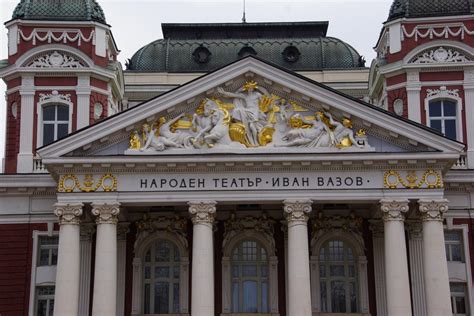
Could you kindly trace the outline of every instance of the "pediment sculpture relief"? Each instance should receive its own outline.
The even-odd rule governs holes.
[[[233,92],[227,91],[222,88],[217,88],[218,96],[203,99],[193,113],[184,113],[169,120],[161,116],[156,122],[143,124],[141,129],[133,131],[130,136],[130,145],[127,153],[131,154],[142,152],[161,152],[167,150],[182,150],[224,148],[236,149],[257,148],[299,147],[312,148],[332,148],[337,151],[346,148],[369,148],[365,130],[353,131],[351,121],[347,119],[340,121],[334,119],[331,113],[319,111],[315,113],[297,104],[270,93],[254,81],[245,83],[241,88]]]

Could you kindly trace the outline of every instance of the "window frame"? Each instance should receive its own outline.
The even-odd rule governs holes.
[[[37,148],[43,146],[43,132],[44,126],[43,113],[43,109],[48,106],[55,105],[55,106],[60,105],[68,107],[68,134],[72,133],[73,117],[73,107],[74,109],[73,103],[65,100],[60,99],[48,100],[38,102],[36,107],[37,121],[37,137],[36,142]],[[67,121],[60,121],[56,120],[47,122],[55,122],[55,137],[57,137],[57,125]],[[55,112],[57,115],[57,107]]]
[[[36,289],[39,286],[55,286],[55,282],[36,283],[37,279],[37,268],[41,267],[42,268],[52,269],[55,273],[56,266],[38,266],[39,252],[39,236],[59,236],[59,231],[54,231],[52,221],[48,225],[48,231],[44,231],[34,230],[32,234],[33,243],[32,244],[31,272],[30,285],[30,302],[35,302],[34,304],[29,304],[29,315],[36,315]],[[59,239],[58,241],[58,247],[59,245]]]
[[[465,253],[465,248],[464,244],[463,231],[458,229],[445,229],[444,232],[444,236],[446,236],[446,232],[454,232],[459,235],[459,242],[457,241],[449,241],[445,239],[445,249],[447,250],[446,254],[447,262],[465,263],[466,258]],[[460,261],[456,260],[452,260],[452,246],[454,245],[460,245],[461,256],[461,260]]]
[[[463,131],[463,119],[462,115],[463,107],[463,103],[461,98],[453,96],[441,95],[434,95],[425,99],[425,107],[426,125],[431,128],[430,103],[440,101],[440,102],[447,101],[454,102],[456,107],[456,140],[462,143],[464,138]],[[445,119],[454,118],[451,116],[445,117],[444,115],[438,118],[442,123],[442,130],[443,128]],[[444,111],[442,109],[442,114]]]
[[[52,285],[44,285],[36,286],[35,289],[35,297],[34,304],[31,305],[34,305],[34,315],[37,315],[38,309],[38,305],[40,298],[39,294],[37,293],[39,289],[39,288],[52,287],[54,293],[52,294],[44,295],[44,297],[40,299],[45,300],[46,300],[48,308],[50,305],[52,300],[54,303],[55,295],[55,286],[54,284]],[[53,314],[54,312],[54,307],[53,309]]]
[[[275,244],[273,237],[266,233],[248,229],[237,233],[231,232],[229,236],[224,238],[223,246],[222,267],[222,315],[244,315],[240,313],[233,313],[232,304],[232,252],[238,244],[245,240],[256,240],[266,251],[268,266],[268,275],[267,279],[268,285],[268,313],[261,313],[261,315],[271,315],[279,313],[278,306],[278,259],[276,255]]]
[[[453,311],[453,315],[458,316],[466,316],[470,315],[469,294],[467,283],[463,282],[450,282],[450,298],[452,306]],[[462,314],[457,312],[455,297],[463,297],[466,310],[466,313],[462,313]],[[463,285],[464,288],[464,292],[462,296],[459,292],[454,292],[454,294],[451,290],[451,285],[453,284],[458,284]]]
[[[179,297],[179,314],[188,315],[189,313],[189,251],[187,242],[185,238],[177,233],[159,230],[154,232],[144,231],[140,232],[137,236],[134,249],[133,268],[132,299],[132,315],[144,315],[144,267],[145,261],[144,259],[147,251],[152,244],[159,240],[165,240],[173,244],[178,248],[180,255],[180,274],[179,289],[180,293]],[[157,315],[161,314],[153,314]]]
[[[356,274],[357,312],[354,314],[364,314],[369,313],[368,273],[367,265],[368,261],[365,252],[364,240],[361,235],[353,232],[346,231],[336,228],[331,230],[323,230],[316,233],[311,240],[311,253],[312,255],[310,259],[312,311],[314,313],[322,313],[320,289],[320,262],[319,257],[321,248],[329,241],[334,240],[338,240],[342,241],[352,249]]]

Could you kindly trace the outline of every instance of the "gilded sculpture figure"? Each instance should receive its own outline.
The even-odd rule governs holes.
[[[230,92],[219,87],[217,90],[219,97],[211,97],[202,99],[193,113],[184,113],[174,118],[168,119],[162,116],[155,122],[149,124],[145,123],[139,130],[131,131],[129,143],[129,151],[153,152],[166,150],[228,148],[297,147],[314,148],[333,148],[337,149],[354,147],[363,148],[368,147],[366,134],[364,130],[359,130],[355,135],[352,129],[352,123],[349,119],[335,120],[332,114],[328,112],[318,112],[314,113],[292,101],[284,99],[269,92],[254,81],[249,81],[236,91]]]

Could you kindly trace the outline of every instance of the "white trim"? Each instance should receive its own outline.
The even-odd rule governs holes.
[[[456,102],[456,127],[457,139],[459,142],[463,142],[463,119],[462,115],[463,105],[462,99],[459,96],[455,90],[450,90],[445,87],[447,86],[443,86],[438,90],[433,91],[432,95],[425,98],[424,104],[425,108],[426,124],[427,126],[431,127],[431,122],[430,118],[429,107],[430,101],[438,100],[442,101],[443,100],[450,100]],[[441,118],[442,119],[444,118],[444,114]]]
[[[36,280],[38,249],[39,236],[59,236],[59,231],[53,231],[52,234],[47,231],[43,231],[35,230],[34,229],[32,239],[33,237],[32,254],[31,274],[30,281],[30,290],[29,309],[28,316],[36,316],[35,310],[36,304],[35,296],[36,290]]]
[[[412,59],[421,53],[431,48],[437,48],[441,47],[448,48],[454,48],[460,50],[464,53],[468,54],[472,51],[472,47],[461,42],[454,41],[448,40],[435,40],[418,46],[408,53],[403,59],[403,65],[408,65]],[[444,65],[456,66],[462,63],[441,63]],[[430,66],[434,66],[431,64],[415,64],[419,67]],[[469,57],[473,57],[472,52]]]
[[[74,108],[73,104],[70,99],[58,97],[54,97],[54,92],[58,93],[55,89],[53,92],[53,96],[42,101],[40,101],[36,104],[37,124],[37,135],[36,144],[37,148],[43,146],[43,112],[42,110],[44,106],[51,105],[64,105],[68,106],[69,117],[68,130],[69,135],[72,131],[73,119],[73,112]],[[59,96],[66,96],[68,95],[56,94]]]

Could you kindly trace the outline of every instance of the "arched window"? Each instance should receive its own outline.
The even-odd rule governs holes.
[[[232,279],[231,291],[232,303],[232,313],[268,313],[269,309],[269,264],[267,251],[257,240],[244,240],[237,245],[232,251],[231,263]]]
[[[143,314],[180,314],[180,253],[177,246],[168,240],[160,239],[150,245],[143,259]]]
[[[42,107],[42,145],[46,145],[64,137],[68,135],[69,129],[69,106],[60,104],[50,104]]]
[[[341,240],[329,240],[320,248],[319,257],[320,300],[322,312],[339,313],[353,313],[358,312],[358,294],[357,269],[354,257],[354,252],[348,244]]]
[[[443,134],[447,137],[455,140],[459,138],[458,131],[458,117],[457,102],[453,100],[445,99],[437,99],[429,101],[429,126],[437,130]]]

